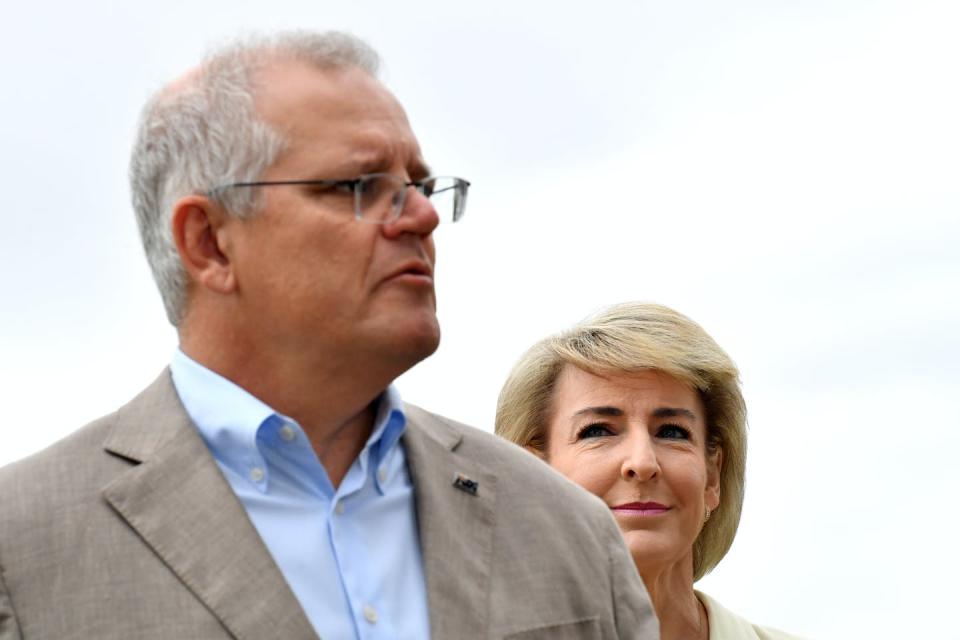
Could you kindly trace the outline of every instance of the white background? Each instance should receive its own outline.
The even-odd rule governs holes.
[[[406,399],[490,430],[499,387],[516,358],[532,342],[606,304],[633,298],[663,302],[697,319],[739,362],[750,412],[748,490],[742,526],[731,554],[699,587],[748,618],[816,638],[960,638],[953,609],[956,597],[960,423],[956,406],[960,396],[960,180],[960,9],[953,1],[788,0],[707,2],[309,2],[297,0],[139,3],[94,1],[11,4],[0,23],[0,346],[3,419],[0,464],[25,456],[124,402],[159,373],[176,344],[141,254],[126,186],[126,164],[140,105],[155,88],[194,64],[210,45],[240,31],[298,27],[349,29],[371,42],[386,59],[385,80],[405,105],[431,165],[474,182],[464,223],[438,231],[440,313],[445,335],[439,352],[399,381]]]

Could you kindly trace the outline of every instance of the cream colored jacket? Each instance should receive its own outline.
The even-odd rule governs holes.
[[[704,605],[707,611],[709,627],[709,640],[803,640],[803,638],[774,629],[753,624],[730,611],[702,592],[696,591],[696,595]]]

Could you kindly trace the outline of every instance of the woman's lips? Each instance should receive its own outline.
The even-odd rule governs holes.
[[[667,512],[670,508],[662,504],[654,502],[632,502],[611,507],[611,510],[618,514],[624,515],[641,516],[654,516],[661,515]]]

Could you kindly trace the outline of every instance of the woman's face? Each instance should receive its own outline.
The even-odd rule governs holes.
[[[548,427],[546,458],[553,467],[606,502],[619,524],[639,570],[669,566],[692,557],[692,545],[704,522],[705,509],[715,510],[719,503],[719,481],[720,453],[707,457],[705,411],[698,393],[671,376],[657,371],[600,377],[568,365],[561,371],[555,388]]]

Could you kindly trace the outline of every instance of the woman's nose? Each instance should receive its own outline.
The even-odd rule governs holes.
[[[631,437],[626,444],[627,450],[621,468],[621,475],[625,480],[647,481],[656,478],[660,471],[659,465],[654,447],[650,437],[645,433]]]

